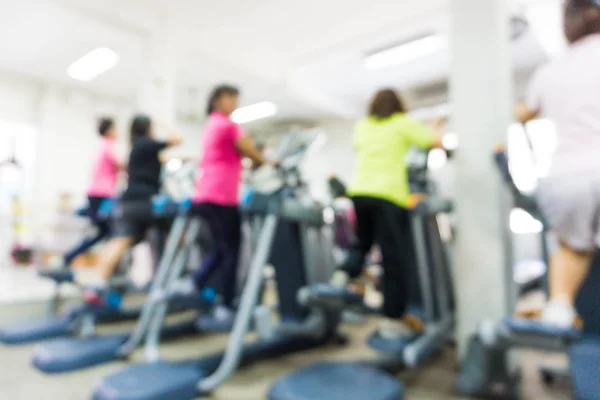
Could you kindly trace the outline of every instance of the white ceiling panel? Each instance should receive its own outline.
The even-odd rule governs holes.
[[[172,18],[172,36],[177,44],[177,77],[179,110],[184,114],[203,109],[205,98],[212,87],[219,82],[230,82],[242,87],[244,103],[266,100],[277,101],[283,116],[354,115],[362,111],[364,103],[375,89],[381,86],[391,86],[406,89],[445,79],[448,72],[448,53],[442,52],[405,65],[378,71],[367,71],[363,65],[364,54],[427,32],[448,32],[448,0],[395,1],[383,0],[216,0],[0,0],[0,69],[16,71],[22,74],[82,87],[107,95],[134,98],[144,66],[142,55],[154,31],[165,23],[167,14]],[[75,60],[91,50],[101,46],[110,47],[120,55],[120,61],[116,67],[91,82],[79,83],[69,78],[65,70]],[[532,69],[546,58],[537,37],[530,33],[513,46],[515,69]],[[521,0],[511,0],[515,11],[521,10]]]

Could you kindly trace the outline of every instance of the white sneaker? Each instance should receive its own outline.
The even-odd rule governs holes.
[[[398,340],[408,336],[412,336],[415,332],[409,325],[400,320],[386,318],[382,318],[379,323],[378,331],[381,337],[388,340]]]
[[[83,287],[95,290],[102,290],[108,288],[108,281],[102,277],[100,273],[94,270],[86,269],[79,269],[74,271],[74,279],[75,283]]]
[[[341,270],[336,270],[338,271],[335,271],[330,281],[330,283],[333,287],[338,288],[343,288],[347,286],[349,281],[349,277],[347,273]]]
[[[53,257],[49,260],[48,265],[52,270],[59,270],[67,268],[64,258],[59,256],[54,256],[56,257]]]
[[[542,313],[541,319],[543,323],[560,328],[569,328],[574,327],[576,318],[576,313],[572,306],[564,303],[554,301],[548,303],[545,307]]]
[[[232,310],[226,306],[220,305],[216,306],[213,312],[213,315],[217,321],[223,322],[232,320],[234,318],[234,314]]]

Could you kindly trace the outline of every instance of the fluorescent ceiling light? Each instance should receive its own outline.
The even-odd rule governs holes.
[[[277,113],[277,108],[274,103],[268,102],[262,102],[243,107],[237,109],[232,113],[231,118],[235,123],[241,124],[246,123],[257,120],[270,117]]]
[[[82,57],[69,66],[67,71],[70,77],[76,80],[87,82],[93,79],[112,68],[118,63],[119,57],[112,49],[102,47],[93,50]]]
[[[386,68],[397,65],[407,63],[437,52],[447,47],[447,38],[442,35],[431,35],[407,42],[369,55],[365,58],[365,67],[372,70]]]

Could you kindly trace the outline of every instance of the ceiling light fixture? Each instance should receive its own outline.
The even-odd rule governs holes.
[[[407,63],[437,52],[447,48],[447,38],[443,35],[436,34],[434,35],[429,35],[408,41],[367,55],[364,61],[366,68],[372,70],[386,68],[397,65]]]
[[[82,57],[70,65],[67,70],[70,77],[76,80],[87,82],[92,80],[115,66],[119,60],[119,56],[112,50],[108,48],[102,47],[93,50]]]
[[[276,105],[270,102],[265,101],[236,109],[231,115],[231,119],[238,124],[242,124],[250,122],[261,119],[267,118],[273,116],[277,113],[277,109]]]

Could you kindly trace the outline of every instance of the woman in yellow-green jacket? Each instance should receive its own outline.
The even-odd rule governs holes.
[[[365,257],[373,245],[377,244],[381,249],[383,270],[382,287],[384,299],[383,316],[379,329],[380,335],[387,339],[396,339],[420,329],[423,325],[418,320],[405,315],[409,294],[408,268],[413,268],[413,249],[409,211],[411,206],[407,168],[405,160],[410,147],[430,148],[441,145],[441,136],[432,128],[408,116],[402,99],[394,90],[386,89],[378,92],[370,104],[369,115],[356,124],[353,139],[353,147],[356,153],[355,177],[348,191],[354,204],[357,221],[357,243],[347,259],[334,275],[332,283],[337,286],[345,286],[349,280],[361,274]]]

